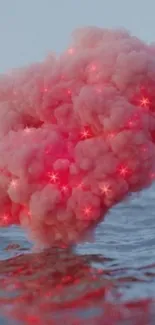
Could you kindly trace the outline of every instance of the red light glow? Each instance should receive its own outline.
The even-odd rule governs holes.
[[[18,185],[18,181],[17,180],[13,180],[10,182],[10,186],[15,189],[16,189]]]
[[[120,175],[124,177],[126,177],[128,175],[129,171],[128,167],[124,166],[122,166],[119,170]]]
[[[102,193],[106,195],[110,194],[111,193],[111,189],[109,185],[101,185],[100,188]]]
[[[78,184],[77,187],[78,189],[82,189],[84,185],[84,183],[82,182]]]
[[[90,216],[92,212],[92,211],[91,207],[85,207],[83,211],[84,211],[85,216]]]
[[[32,130],[28,127],[27,126],[24,130],[24,131],[26,134],[30,134]]]
[[[73,48],[69,48],[68,50],[68,54],[72,55],[73,53],[74,55],[75,49]]]
[[[111,139],[115,137],[116,136],[116,132],[109,132],[107,136],[110,140]]]
[[[61,188],[62,192],[64,193],[68,192],[68,186],[67,185],[63,185]]]
[[[72,93],[70,89],[67,90],[68,95],[71,95]]]
[[[96,71],[97,68],[95,64],[92,64],[90,68],[91,71]]]
[[[9,220],[9,215],[8,214],[4,214],[2,217],[4,223],[7,224]]]
[[[81,137],[82,139],[86,139],[90,137],[91,135],[89,130],[85,129],[81,132]]]
[[[146,108],[149,107],[150,103],[150,101],[147,97],[143,97],[140,102],[141,106]]]
[[[50,179],[53,183],[56,183],[58,180],[58,174],[53,172],[52,173],[48,173],[48,175]]]

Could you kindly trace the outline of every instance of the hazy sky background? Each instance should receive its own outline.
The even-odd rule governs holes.
[[[19,0],[0,0],[0,37],[1,41],[0,54],[0,72],[4,72],[12,68],[26,64],[44,58],[48,52],[53,50],[59,52],[67,47],[73,29],[80,26],[94,25],[98,26],[111,28],[120,27],[124,27],[128,29],[135,35],[149,42],[155,41],[155,0],[106,0]]]

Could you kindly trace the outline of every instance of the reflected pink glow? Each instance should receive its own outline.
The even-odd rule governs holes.
[[[8,318],[19,320],[26,325],[34,324],[43,325],[58,325],[64,322],[68,325],[78,324],[79,325],[123,325],[127,323],[134,325],[149,325],[148,321],[151,316],[151,307],[154,303],[150,299],[146,299],[129,302],[123,302],[120,294],[117,289],[119,280],[115,281],[106,278],[111,276],[111,271],[92,268],[91,263],[104,263],[104,257],[94,256],[77,256],[69,250],[56,250],[58,249],[41,253],[21,255],[12,259],[0,262],[0,286],[1,290],[5,291],[5,297],[0,297],[0,308],[2,313],[7,315]],[[16,249],[15,245],[7,249]],[[121,278],[119,286],[123,285]],[[130,281],[136,281],[133,277]],[[85,316],[81,312],[85,311]],[[94,314],[91,313],[94,309]]]

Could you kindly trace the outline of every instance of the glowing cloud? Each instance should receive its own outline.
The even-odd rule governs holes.
[[[73,35],[73,41],[70,47],[57,58],[50,56],[41,63],[34,64],[29,67],[15,70],[12,74],[0,77],[0,193],[1,225],[18,223],[27,228],[31,236],[38,244],[49,245],[71,245],[87,237],[87,233],[102,219],[109,208],[131,193],[142,189],[150,185],[154,181],[155,167],[155,51],[154,45],[148,45],[132,36],[127,31],[107,30],[93,27],[76,30]]]

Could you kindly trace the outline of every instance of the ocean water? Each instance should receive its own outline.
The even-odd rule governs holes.
[[[97,227],[93,242],[79,245],[73,250],[64,250],[53,249],[42,251],[35,251],[20,228],[12,227],[0,229],[0,324],[6,324],[67,325],[131,325],[138,325],[155,324],[155,212],[155,186],[129,199],[113,208],[102,223]]]

